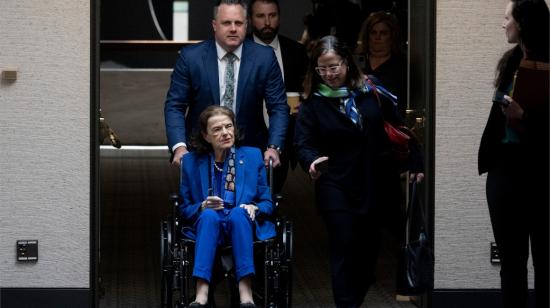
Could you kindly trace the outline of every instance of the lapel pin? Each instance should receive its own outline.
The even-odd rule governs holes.
[[[243,160],[239,160],[239,164],[242,165],[244,163]]]

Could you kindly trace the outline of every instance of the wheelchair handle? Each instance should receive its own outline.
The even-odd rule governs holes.
[[[269,159],[268,170],[269,178],[268,178],[270,190],[273,195],[273,187],[274,183],[273,176],[273,159],[271,158]]]

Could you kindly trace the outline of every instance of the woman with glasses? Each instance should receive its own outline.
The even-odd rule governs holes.
[[[381,192],[393,167],[390,155],[390,144],[383,125],[384,119],[396,125],[400,121],[396,110],[395,97],[381,87],[373,88],[365,79],[346,46],[333,36],[326,36],[319,40],[313,49],[304,83],[305,102],[300,107],[295,130],[295,144],[300,164],[315,181],[315,194],[317,208],[326,225],[329,237],[330,261],[333,295],[337,307],[359,307],[363,301],[369,287],[375,281],[374,272],[378,251],[380,211],[384,204]],[[414,157],[410,175],[420,181],[423,177],[419,159]]]

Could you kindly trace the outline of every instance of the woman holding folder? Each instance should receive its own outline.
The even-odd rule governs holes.
[[[516,45],[503,55],[498,64],[495,85],[496,89],[489,118],[481,140],[478,161],[479,174],[487,173],[486,193],[494,236],[501,255],[501,284],[504,308],[520,308],[527,307],[528,284],[527,265],[530,241],[535,275],[535,295],[537,308],[549,308],[549,190],[549,86],[548,82],[549,42],[549,10],[544,0],[511,0],[505,9],[505,20],[503,24],[508,42]]]

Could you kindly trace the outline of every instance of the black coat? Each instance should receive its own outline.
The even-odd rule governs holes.
[[[532,109],[526,108],[521,122],[522,130],[519,135],[520,141],[518,146],[521,147],[522,157],[516,159],[529,160],[523,162],[532,165],[538,165],[543,170],[548,171],[548,167],[549,151],[549,105],[548,103]],[[493,103],[487,123],[481,139],[478,155],[478,173],[482,174],[489,171],[500,162],[505,159],[510,159],[507,155],[505,146],[502,142],[505,133],[506,119],[498,104]]]
[[[401,116],[406,117],[407,101],[407,63],[405,58],[397,54],[393,54],[390,58],[375,69],[371,69],[368,58],[365,59],[364,73],[368,75],[374,75],[385,88],[398,97],[398,108]]]
[[[295,145],[301,166],[307,172],[311,163],[320,156],[329,156],[328,171],[320,176],[316,181],[316,196],[319,211],[332,210],[347,210],[359,213],[365,213],[378,205],[383,197],[382,189],[388,177],[388,168],[392,166],[389,159],[390,145],[383,127],[384,115],[376,99],[372,93],[358,95],[355,99],[356,105],[362,116],[363,124],[362,130],[356,125],[344,114],[337,109],[341,99],[313,96],[302,104],[297,118],[295,132]],[[333,193],[335,189],[340,193]],[[342,195],[346,199],[341,201]]]

